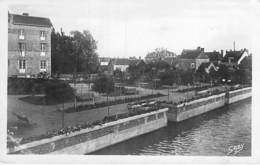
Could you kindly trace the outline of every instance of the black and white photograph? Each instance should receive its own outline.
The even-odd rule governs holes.
[[[4,133],[4,152],[9,158],[23,155],[24,160],[28,156],[52,155],[61,156],[82,156],[86,158],[94,156],[117,156],[120,160],[126,156],[144,158],[148,157],[173,159],[178,158],[188,159],[192,157],[208,158],[215,157],[229,159],[238,157],[246,160],[255,157],[254,130],[253,117],[258,115],[254,111],[256,104],[253,100],[258,96],[251,94],[256,91],[254,79],[259,79],[252,64],[258,65],[256,47],[259,46],[256,30],[260,28],[260,0],[254,0],[111,0],[73,0],[36,2],[23,0],[24,1],[3,1],[4,24],[0,24],[6,36],[5,45],[1,55],[4,59],[1,64],[1,79],[6,80],[3,84],[4,98],[3,105],[5,129],[0,131]]]

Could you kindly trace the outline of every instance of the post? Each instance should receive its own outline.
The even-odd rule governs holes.
[[[108,110],[107,108],[108,112],[108,118],[110,116],[109,111],[109,105],[108,96],[108,92],[107,95],[107,106]]]

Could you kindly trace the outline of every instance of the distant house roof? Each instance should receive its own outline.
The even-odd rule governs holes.
[[[116,58],[114,61],[114,65],[129,65],[130,64],[130,60],[125,58]]]
[[[215,61],[219,61],[223,59],[222,55],[218,52],[216,51],[212,51],[214,52],[205,52],[205,54],[209,57],[210,61],[214,62]]]
[[[142,60],[137,59],[135,60],[130,60],[129,65],[138,65],[142,63],[144,64],[144,61]]]
[[[111,58],[107,57],[100,57],[99,60],[101,66],[109,65],[109,63],[111,60]]]
[[[198,59],[209,59],[209,57],[203,52],[202,52],[195,58]]]
[[[177,58],[175,57],[167,57],[162,60],[166,62],[170,65],[172,65],[174,60]]]
[[[212,70],[217,71],[218,70],[216,66],[213,64],[215,63],[209,62],[205,63],[203,63],[198,67],[201,67],[199,68],[205,70],[208,74],[210,71],[210,70],[214,69]]]
[[[226,55],[224,57],[222,61],[224,62],[228,62],[230,57],[233,58],[234,62],[238,62],[239,60],[243,55],[243,54],[248,52],[247,49],[243,49],[238,51],[229,50],[231,51],[226,51]]]
[[[184,59],[195,59],[203,52],[205,51],[201,48],[199,47],[196,49],[184,49],[182,52],[180,57]]]
[[[25,15],[9,14],[9,17],[12,16],[12,23],[18,25],[24,25],[33,26],[48,27],[52,27],[52,24],[49,18],[39,17],[37,17]]]

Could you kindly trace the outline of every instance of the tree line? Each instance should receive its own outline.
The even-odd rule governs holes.
[[[51,51],[52,57],[51,55],[52,65],[52,74],[59,74],[64,73],[68,74],[77,73],[81,73],[85,74],[96,73],[98,70],[98,55],[96,51],[97,49],[97,42],[89,31],[85,30],[83,32],[75,31],[70,32],[70,35],[65,35],[64,32],[56,32],[54,29],[51,34]]]

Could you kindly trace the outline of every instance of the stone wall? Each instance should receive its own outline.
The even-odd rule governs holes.
[[[196,100],[191,101],[186,103],[179,104],[175,106],[173,105],[164,105],[170,109],[167,113],[167,117],[169,121],[177,122],[185,120],[190,118],[207,112],[224,106],[227,104],[230,104],[247,98],[251,97],[251,87],[247,87],[249,88],[245,88],[227,92],[228,93],[223,93]]]
[[[228,101],[228,105],[229,104],[245,99],[251,97],[252,93],[251,95],[251,87],[247,87],[249,88],[245,88],[233,91],[230,91],[228,95],[229,95]]]
[[[167,108],[160,110],[127,118],[108,123],[92,128],[85,129],[78,132],[75,132],[69,135],[62,135],[25,144],[17,147],[9,151],[10,154],[73,154],[84,154],[96,151],[103,148],[126,140],[158,129],[167,126],[167,119],[166,114]]]

